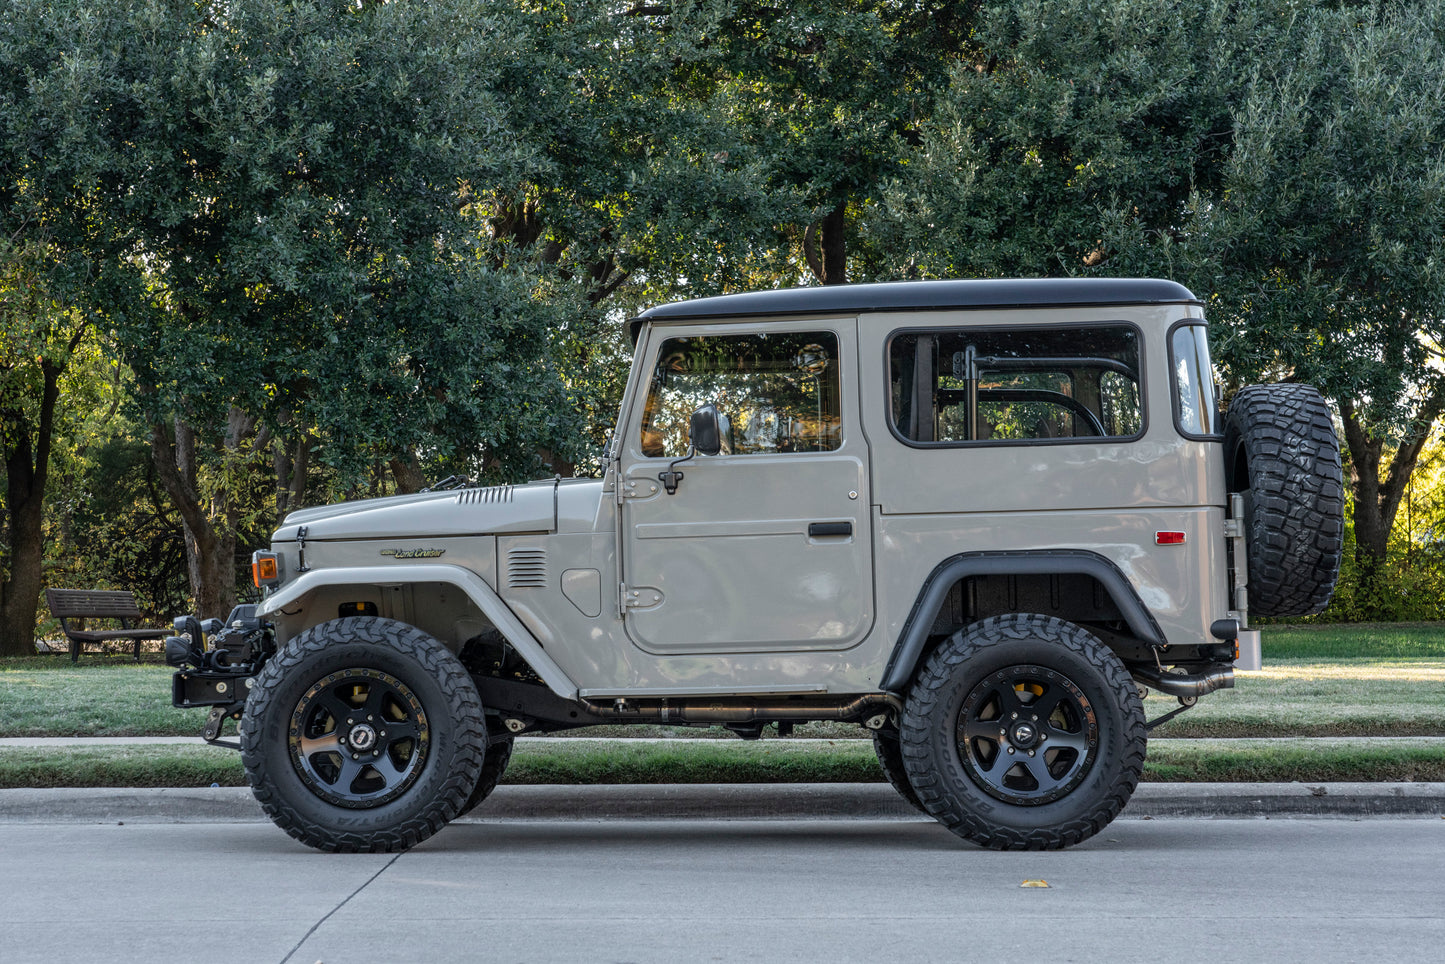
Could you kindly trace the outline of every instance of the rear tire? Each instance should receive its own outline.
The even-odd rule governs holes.
[[[1139,692],[1119,658],[1093,635],[1073,624],[1031,613],[989,618],[956,633],[934,651],[909,691],[901,728],[901,750],[909,781],[925,809],[953,832],[990,849],[1027,850],[1058,849],[1083,841],[1105,827],[1125,805],[1141,777],[1146,748],[1145,722]]]
[[[408,624],[372,617],[350,617],[318,625],[289,641],[264,667],[248,699],[241,727],[242,757],[249,783],[266,813],[288,834],[311,847],[330,852],[392,852],[406,850],[431,836],[458,814],[477,784],[486,745],[484,716],[475,685],[457,658],[438,641]]]
[[[874,749],[881,768],[890,785],[913,807],[922,812],[927,813],[908,780],[898,736],[894,734],[875,733],[873,737]]]

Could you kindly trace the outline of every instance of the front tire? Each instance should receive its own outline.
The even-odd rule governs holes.
[[[498,785],[508,765],[514,749],[514,742],[511,738],[491,743],[487,746],[482,766],[476,785],[461,809],[458,816],[466,815],[485,800]]]
[[[1073,624],[1031,613],[988,618],[953,635],[932,654],[909,691],[901,728],[901,748],[909,782],[926,810],[954,833],[993,850],[1060,849],[1096,834],[1120,812],[1141,778],[1147,740],[1142,705],[1137,688],[1117,656],[1093,635]]]
[[[276,824],[300,842],[327,852],[394,852],[408,849],[435,833],[459,813],[477,784],[486,746],[485,721],[475,685],[457,658],[437,640],[404,623],[371,617],[350,617],[317,625],[288,642],[264,667],[248,699],[241,727],[242,759],[253,793]]]

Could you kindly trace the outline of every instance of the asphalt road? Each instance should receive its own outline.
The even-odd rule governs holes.
[[[1122,818],[1080,848],[1047,854],[990,853],[961,843],[928,819],[483,821],[456,824],[404,855],[324,855],[305,850],[267,823],[127,824],[0,823],[0,959],[9,964],[64,961],[357,962],[464,961],[468,962],[915,961],[1287,961],[1435,960],[1445,941],[1445,819],[1418,818],[1225,820]]]

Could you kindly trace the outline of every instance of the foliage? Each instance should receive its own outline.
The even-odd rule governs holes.
[[[499,136],[508,118],[485,93],[517,31],[503,8],[395,3],[356,13],[337,3],[248,0],[216,7],[155,0],[141,5],[24,4],[13,36],[32,77],[11,95],[15,197],[10,217],[88,219],[57,242],[87,262],[101,282],[72,286],[73,298],[107,312],[151,420],[179,415],[205,435],[223,430],[235,409],[274,427],[312,426],[329,441],[319,457],[353,478],[373,459],[421,449],[444,461],[482,452],[505,469],[516,467],[518,437],[559,448],[566,443],[566,400],[547,357],[549,328],[559,320],[550,303],[531,298],[533,279],[496,261],[463,212],[464,185],[512,177],[526,161],[524,147]],[[457,427],[495,423],[483,440],[458,437]],[[206,436],[202,446],[216,452],[220,440]]]
[[[1018,0],[989,4],[980,17],[973,56],[956,62],[918,146],[906,155],[906,165],[871,212],[871,226],[900,267],[910,265],[930,277],[1176,274],[1169,246],[1179,237],[1190,192],[1217,186],[1231,125],[1232,79],[1243,49],[1265,29],[1256,6],[1225,2],[1181,3],[1174,0]]]
[[[88,386],[73,379],[74,361],[89,354],[90,319],[57,301],[46,282],[44,268],[52,252],[48,245],[34,238],[0,243],[0,482],[0,632],[0,653],[12,655],[28,652],[36,619],[45,539],[45,497],[55,443],[70,427],[67,409],[59,403],[69,389],[73,398],[86,395]]]
[[[132,591],[151,624],[168,622],[169,617],[185,612],[190,593],[180,523],[159,483],[148,445],[124,435],[99,439],[82,454],[74,455],[76,475],[62,479],[58,487],[56,513],[65,521],[62,529],[54,535],[47,577],[51,585],[101,589],[126,589]]]
[[[1388,535],[1421,443],[1445,409],[1440,354],[1445,321],[1445,159],[1437,147],[1445,138],[1445,7],[1387,1],[1334,3],[1139,0],[1012,0],[990,4],[980,18],[975,59],[958,64],[919,145],[871,216],[898,263],[931,275],[1160,275],[1185,281],[1208,302],[1216,357],[1233,387],[1259,378],[1310,381],[1336,401],[1353,463],[1357,551],[1365,568],[1385,567]]]
[[[214,609],[234,568],[197,569],[198,557],[241,558],[287,510],[302,504],[415,488],[445,474],[502,482],[588,461],[607,432],[630,352],[619,319],[662,299],[796,283],[927,276],[1158,275],[1181,279],[1208,300],[1216,354],[1232,386],[1257,377],[1314,380],[1339,404],[1355,467],[1359,560],[1349,561],[1333,615],[1425,614],[1440,582],[1430,553],[1412,541],[1385,545],[1423,439],[1445,405],[1438,374],[1445,245],[1444,7],[1387,0],[829,0],[689,0],[669,5],[582,0],[543,3],[121,0],[14,0],[0,24],[0,230],[8,273],[23,261],[53,320],[87,327],[88,341],[60,388],[54,450],[60,469],[45,535],[54,576],[136,588],[158,608],[175,604],[177,530],[189,545],[190,582]],[[34,358],[35,312],[24,335],[6,314],[6,356]],[[4,368],[2,408],[23,381],[33,411],[36,368]]]
[[[0,30],[0,227],[27,237],[42,230],[55,255],[45,283],[58,299],[106,317],[119,355],[136,375],[136,401],[161,480],[183,521],[198,607],[225,610],[236,543],[258,513],[245,489],[277,438],[289,452],[306,443],[343,488],[354,491],[386,465],[401,488],[416,488],[430,471],[464,468],[476,478],[510,478],[538,471],[544,451],[565,462],[578,451],[580,420],[553,362],[554,332],[565,331],[569,299],[544,296],[545,275],[488,237],[467,198],[482,185],[525,182],[533,146],[502,135],[512,120],[490,88],[520,49],[526,13],[514,7],[473,3],[381,5],[359,11],[340,2],[249,0],[220,5],[158,0],[137,4],[33,1],[14,4]]]

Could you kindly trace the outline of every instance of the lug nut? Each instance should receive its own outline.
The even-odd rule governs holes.
[[[1009,746],[1007,751],[1010,755],[1015,754],[1016,750],[1013,746]]]
[[[1027,751],[1029,757],[1030,756],[1031,757],[1035,756],[1035,750],[1031,749]]]

